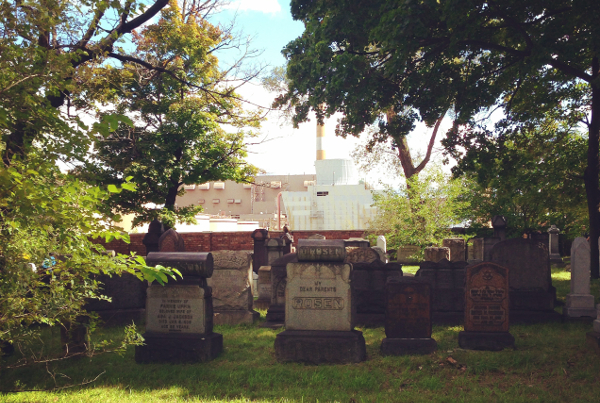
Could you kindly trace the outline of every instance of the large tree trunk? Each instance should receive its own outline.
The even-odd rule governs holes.
[[[600,190],[599,181],[600,177],[599,154],[600,124],[600,89],[595,80],[599,74],[600,66],[597,56],[592,61],[592,75],[594,79],[591,84],[592,92],[592,97],[591,120],[589,127],[589,132],[587,158],[587,166],[584,173],[584,181],[586,190],[589,218],[590,260],[591,278],[600,278],[600,257],[598,245],[598,239],[600,235],[600,214],[599,210],[600,202]]]

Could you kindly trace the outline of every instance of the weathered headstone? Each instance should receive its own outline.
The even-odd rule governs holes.
[[[381,341],[381,355],[429,354],[437,349],[437,342],[431,338],[432,328],[431,293],[431,287],[427,279],[415,277],[397,277],[387,279],[385,294],[386,305],[385,316],[385,329],[386,337]]]
[[[149,224],[148,233],[144,237],[142,241],[146,248],[146,255],[151,252],[155,252],[159,251],[159,240],[162,234],[165,232],[163,224],[157,219],[155,219]]]
[[[183,239],[180,234],[175,231],[174,229],[170,228],[162,234],[158,241],[158,247],[160,252],[185,252],[185,243]]]
[[[497,237],[485,237],[487,238],[483,238],[483,260],[486,261],[491,261],[491,255],[493,247],[498,243],[501,242],[501,239]]]
[[[574,241],[571,247],[571,283],[570,292],[566,297],[566,305],[563,311],[564,315],[570,318],[587,317],[596,318],[596,310],[594,302],[594,296],[590,294],[590,248],[588,240],[582,237],[578,237]]]
[[[154,283],[148,288],[146,306],[146,331],[143,335],[145,344],[136,347],[135,358],[137,363],[160,362],[204,362],[214,358],[222,351],[223,343],[222,335],[213,332],[213,311],[211,289],[207,284],[206,279],[211,277],[213,272],[213,259],[211,253],[183,252],[154,252],[147,255],[146,262],[149,266],[161,265],[178,269],[184,275],[182,280],[163,286]]]
[[[556,291],[551,282],[551,274],[548,250],[546,245],[528,239],[516,238],[496,243],[491,252],[491,261],[509,270],[510,284],[511,321],[523,323],[561,321],[561,315],[554,311],[554,307],[556,296]]]
[[[313,234],[308,237],[308,239],[324,240],[327,238],[323,235],[319,234]]]
[[[276,357],[280,361],[291,361],[317,363],[336,363],[359,362],[365,360],[366,356],[365,342],[361,332],[354,330],[354,320],[355,309],[352,301],[351,282],[352,265],[345,263],[346,251],[343,241],[299,240],[297,251],[298,262],[287,263],[287,281],[285,295],[285,316],[286,330],[276,335],[275,346]]]
[[[458,261],[466,261],[465,254],[465,243],[464,239],[460,238],[450,238],[442,240],[442,246],[447,247],[450,251],[450,258],[449,260],[453,262]]]
[[[266,322],[261,326],[275,328],[283,326],[285,322],[285,292],[287,281],[287,276],[286,267],[289,262],[297,262],[297,253],[290,253],[272,262],[270,274],[271,274],[271,301],[266,316]]]
[[[497,215],[492,218],[492,226],[494,229],[494,237],[499,238],[503,242],[506,238],[506,231],[507,221],[505,217],[501,215]]]
[[[551,227],[548,231],[549,237],[549,253],[550,263],[555,265],[559,267],[564,267],[564,263],[560,254],[559,249],[559,239],[560,229],[555,226],[557,225],[551,225]]]
[[[254,309],[268,309],[271,302],[272,295],[271,280],[271,266],[262,266],[258,272],[258,298],[254,302]]]
[[[385,254],[387,251],[387,242],[385,236],[381,235],[380,234],[377,238],[377,241],[376,246],[382,249]]]
[[[369,240],[362,238],[351,238],[344,240],[345,245],[348,249],[348,247],[365,248],[369,248],[370,244]]]
[[[252,257],[250,251],[212,251],[214,266],[213,275],[206,281],[212,290],[214,316],[214,323],[218,325],[225,324],[229,325],[250,324],[259,318],[259,313],[253,310],[253,297],[251,288],[252,276]]]
[[[443,259],[437,263],[427,261],[421,262],[420,269],[416,272],[416,277],[427,279],[431,285],[432,291],[432,303],[433,319],[434,323],[447,324],[458,324],[464,319],[464,289],[465,269],[467,265],[466,261],[450,262],[446,259]]]
[[[401,264],[407,265],[418,264],[420,260],[418,257],[421,249],[419,246],[408,245],[410,246],[403,246],[398,249],[397,254],[397,262]]]
[[[473,238],[469,240],[470,245],[467,246],[468,255],[467,258],[467,262],[470,264],[483,262],[484,258],[484,238]]]
[[[388,263],[388,259],[386,254],[384,250],[381,248],[377,246],[372,247],[370,248],[377,253],[380,261],[384,263]]]
[[[424,251],[424,261],[429,261],[437,263],[443,259],[450,260],[450,249],[445,247],[427,247]]]
[[[254,245],[253,262],[253,269],[255,272],[259,270],[259,268],[267,264],[267,252],[265,243],[268,238],[268,229],[257,229],[252,232],[251,238],[252,237]]]
[[[270,238],[265,243],[267,251],[267,261],[264,265],[271,265],[274,261],[278,259],[284,255],[284,251],[285,245],[284,240],[280,238]]]
[[[490,262],[484,262],[477,265],[468,267],[466,281],[464,331],[459,333],[459,346],[465,349],[498,351],[508,347],[514,347],[514,338],[509,332],[510,299],[509,284],[509,269]]]
[[[346,255],[344,262],[347,263],[372,263],[376,261],[382,262],[379,255],[376,251],[369,247],[358,247],[354,248],[348,248],[349,250]]]

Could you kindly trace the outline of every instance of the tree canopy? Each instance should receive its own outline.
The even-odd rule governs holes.
[[[564,107],[572,115],[578,115],[588,127],[587,161],[584,177],[588,209],[591,242],[595,244],[600,234],[598,141],[600,128],[600,62],[598,58],[600,29],[597,23],[600,11],[595,0],[494,1],[426,0],[417,2],[409,1],[377,0],[361,2],[312,0],[292,0],[292,15],[305,23],[305,34],[288,44],[284,52],[288,59],[287,75],[291,85],[279,103],[291,102],[294,106],[297,121],[302,121],[312,109],[321,117],[339,111],[345,113],[338,127],[339,133],[359,133],[369,124],[379,125],[378,136],[402,138],[420,119],[431,125],[449,109],[455,123],[448,136],[462,136],[476,115],[496,105],[501,106],[507,118],[519,121],[536,118],[549,111]],[[592,274],[598,278],[598,248],[591,248]]]

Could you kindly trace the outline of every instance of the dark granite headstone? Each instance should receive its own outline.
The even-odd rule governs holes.
[[[528,239],[517,238],[503,241],[494,245],[491,254],[491,261],[508,269],[510,278],[509,282],[510,286],[511,321],[522,323],[553,321],[561,321],[561,315],[554,311],[556,290],[552,285],[549,255],[547,246]]]
[[[386,303],[385,320],[385,328],[386,338],[382,340],[381,349],[382,355],[428,354],[436,350],[437,342],[431,338],[432,328],[431,293],[431,285],[426,279],[417,277],[409,278],[396,277],[387,280],[385,294]]]
[[[268,237],[268,229],[257,229],[253,231],[251,236],[254,242],[253,265],[253,271],[258,272],[259,268],[263,266],[267,265],[267,252],[265,243]]]
[[[185,252],[185,243],[181,235],[171,228],[164,232],[161,236],[158,241],[158,247],[160,252]]]
[[[465,314],[464,331],[459,333],[459,344],[461,348],[477,350],[490,350],[495,351],[514,346],[514,338],[509,332],[510,299],[509,286],[509,269],[490,262],[484,262],[467,268],[465,300]]]
[[[464,287],[465,269],[467,265],[466,261],[449,262],[446,258],[436,263],[427,261],[422,262],[416,276],[428,279],[432,287],[433,291],[432,306],[434,323],[447,324],[458,324],[462,322],[464,315]]]
[[[148,255],[146,262],[149,266],[161,265],[178,269],[184,275],[182,280],[163,286],[154,283],[148,288],[146,303],[146,331],[143,336],[145,345],[136,347],[135,358],[137,363],[164,362],[176,363],[189,362],[203,362],[213,359],[222,351],[223,341],[222,335],[213,332],[213,310],[211,289],[205,280],[213,275],[213,259],[211,253],[181,252],[155,252]]]

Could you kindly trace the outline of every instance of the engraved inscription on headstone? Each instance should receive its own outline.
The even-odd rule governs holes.
[[[328,240],[306,239],[301,239],[298,241],[297,252],[298,262],[305,261],[336,262],[343,262],[346,257],[346,252],[344,240]]]
[[[428,282],[415,278],[389,278],[386,284],[386,308],[385,329],[386,337],[391,338],[427,338],[431,337],[431,288]]]
[[[148,288],[147,293],[147,316],[146,331],[157,333],[189,333],[202,334],[207,332],[205,313],[205,298],[204,290],[197,286],[159,286],[155,285]]]
[[[287,330],[315,330],[338,331],[351,331],[353,327],[353,316],[351,300],[350,275],[352,269],[350,265],[341,263],[288,263],[287,268],[287,280],[285,324]]]
[[[485,262],[474,266],[467,268],[467,273],[465,309],[465,331],[484,332],[507,332],[509,328],[509,284],[508,269],[492,263]]]

